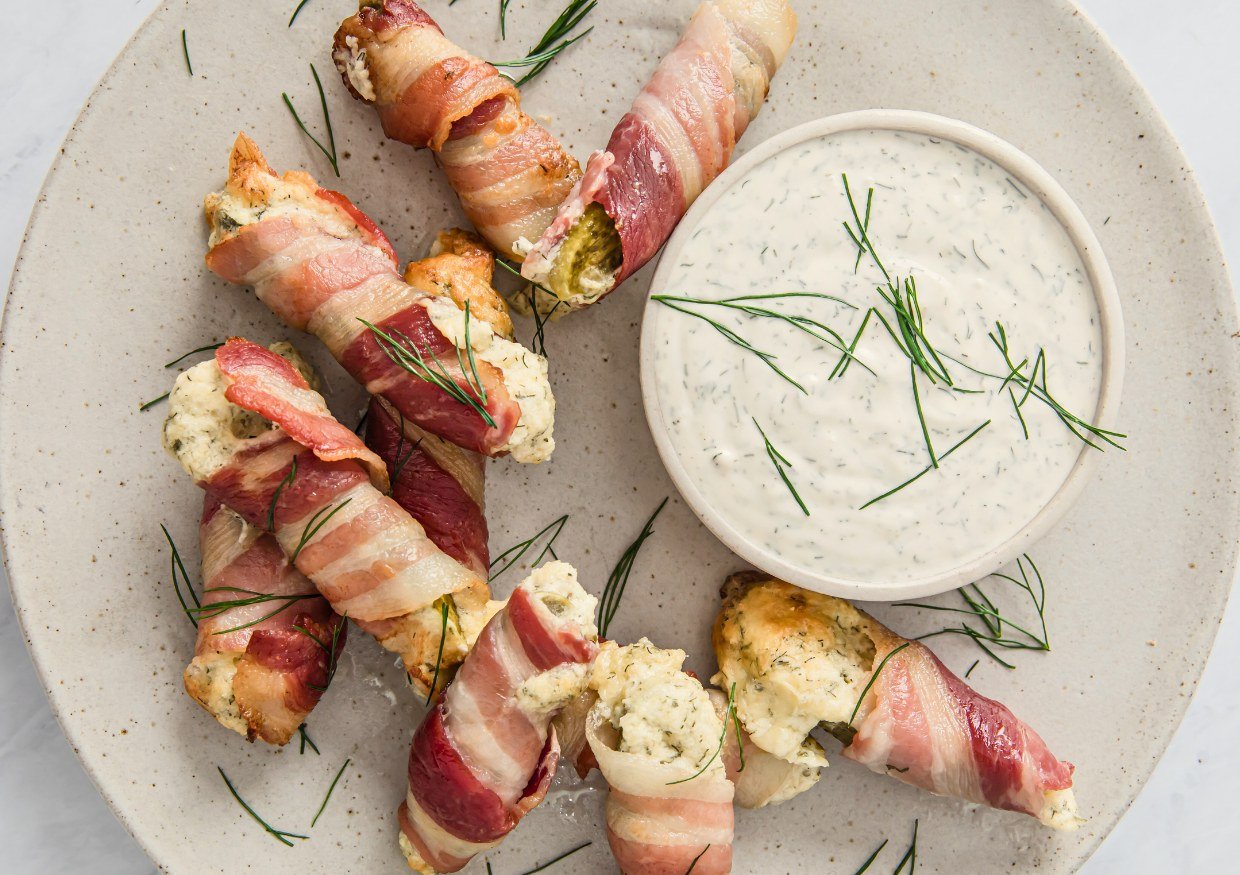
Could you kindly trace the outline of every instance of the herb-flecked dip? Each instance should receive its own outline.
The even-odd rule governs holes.
[[[655,387],[672,448],[704,499],[734,531],[790,564],[849,580],[903,582],[950,571],[999,546],[1033,519],[1063,483],[1088,441],[1105,448],[1119,435],[1092,429],[1103,374],[1099,309],[1084,266],[1066,230],[1043,202],[987,157],[950,141],[887,129],[839,132],[793,145],[751,168],[702,214],[655,297]]]

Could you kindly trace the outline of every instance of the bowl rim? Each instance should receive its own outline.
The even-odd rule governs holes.
[[[922,134],[950,140],[986,157],[1010,173],[1049,208],[1079,253],[1098,306],[1102,347],[1099,396],[1093,419],[1102,428],[1113,428],[1119,407],[1124,371],[1124,328],[1119,293],[1099,240],[1079,207],[1055,178],[1032,157],[1001,137],[964,121],[918,110],[866,109],[827,116],[795,126],[762,142],[729,166],[690,207],[664,247],[650,286],[651,294],[665,286],[677,255],[702,217],[732,185],[762,161],[801,142],[850,131],[879,129]],[[986,577],[1020,556],[1062,519],[1081,494],[1102,454],[1084,444],[1065,480],[1043,507],[1019,531],[975,557],[935,574],[896,583],[841,578],[793,564],[751,540],[722,517],[704,497],[678,457],[663,415],[654,374],[656,313],[663,311],[648,297],[642,317],[639,360],[641,389],[647,424],[661,460],[681,496],[703,524],[736,555],[760,569],[796,585],[829,595],[860,600],[887,601],[940,594]]]

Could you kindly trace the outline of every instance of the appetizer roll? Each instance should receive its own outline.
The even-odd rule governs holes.
[[[372,396],[366,418],[366,443],[386,464],[389,472],[391,497],[421,525],[431,541],[448,555],[484,579],[489,573],[488,529],[484,512],[484,457],[463,449],[427,433],[405,419],[381,398]]]
[[[542,801],[558,764],[559,748],[550,724],[552,716],[585,687],[589,663],[597,653],[597,632],[592,619],[597,601],[579,586],[573,566],[555,560],[537,569],[517,587],[504,608],[491,619],[453,681],[414,734],[409,761],[407,798],[399,809],[400,845],[411,868],[423,873],[457,872],[475,855],[499,844],[524,816]]]
[[[449,41],[434,21],[412,0],[361,0],[359,11],[342,23],[335,36],[332,56],[352,96],[376,107],[386,136],[418,148],[431,148],[469,219],[497,252],[520,259],[524,245],[539,238],[581,174],[578,164],[549,132],[520,110],[520,96],[514,84],[492,66]]]
[[[549,389],[546,360],[506,338],[474,312],[472,300],[459,304],[434,283],[411,285],[398,274],[395,255],[383,233],[343,195],[320,188],[311,177],[298,171],[276,176],[252,141],[240,134],[231,153],[229,179],[224,189],[206,197],[205,208],[211,231],[207,267],[229,282],[254,286],[259,298],[290,327],[311,332],[323,341],[339,363],[372,394],[382,396],[409,421],[460,446],[492,457],[510,453],[519,462],[538,462],[548,458],[553,448],[554,400]],[[490,280],[490,263],[459,256],[436,264],[439,276],[454,270],[473,288]]]
[[[538,307],[548,313],[555,307],[575,309],[594,303],[639,269],[658,251],[694,200],[729,163],[735,145],[763,103],[773,76],[785,57],[795,34],[796,17],[785,0],[708,0],[700,5],[677,46],[666,56],[612,134],[606,150],[591,155],[583,177],[560,208],[555,219],[523,261],[522,274],[550,291],[553,299],[543,294]]]
[[[276,345],[288,358],[238,338],[231,338],[211,359],[181,373],[171,393],[163,434],[164,445],[201,487],[257,529],[272,532],[288,560],[312,582],[336,612],[354,621],[388,649],[400,654],[414,685],[427,690],[433,678],[451,676],[439,669],[441,659],[449,669],[460,661],[485,621],[489,593],[485,578],[436,547],[419,523],[387,495],[388,475],[383,461],[346,427],[337,422],[295,364],[301,361],[289,345]],[[449,607],[447,623],[440,609]]]
[[[222,725],[252,740],[259,738],[273,745],[285,745],[315,706],[330,681],[333,668],[345,642],[345,623],[318,593],[313,584],[291,566],[274,537],[251,525],[207,494],[200,526],[203,590],[194,658],[184,671],[185,690]]]
[[[720,670],[716,682],[736,685],[737,714],[756,745],[781,758],[795,758],[809,732],[820,724],[844,743],[843,755],[879,772],[932,792],[1031,815],[1054,829],[1073,830],[1081,824],[1072,789],[1074,766],[1056,759],[1036,732],[999,703],[983,697],[947,669],[922,643],[902,638],[845,601],[808,591],[749,571],[729,577],[723,589],[724,606],[714,626],[713,639]]]
[[[682,670],[684,651],[659,649],[645,639],[623,648],[610,641],[602,644],[590,681],[599,698],[587,717],[586,737],[601,772],[610,785],[606,808],[607,834],[612,852],[625,875],[681,875],[691,869],[697,875],[720,875],[731,871],[733,828],[733,789],[721,753],[726,726],[700,683]]]

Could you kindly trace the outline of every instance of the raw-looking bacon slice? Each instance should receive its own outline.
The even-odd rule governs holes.
[[[366,442],[387,464],[392,480],[391,497],[422,525],[431,541],[447,554],[482,577],[487,577],[489,569],[488,530],[484,512],[484,457],[458,447],[423,431],[403,417],[381,398],[372,397],[366,417]]]
[[[181,373],[173,389],[163,435],[165,446],[202,488],[259,530],[272,531],[283,552],[341,615],[353,620],[388,649],[400,654],[413,684],[426,690],[437,675],[439,641],[446,629],[440,678],[445,682],[485,623],[489,593],[485,578],[436,547],[419,524],[386,493],[387,475],[382,461],[348,430],[340,428],[299,370],[270,360],[284,357],[236,337],[216,351],[216,358]],[[332,436],[317,448],[299,443],[291,434],[295,428],[319,443],[319,434]],[[259,409],[248,409],[228,399],[245,396]],[[379,469],[368,471],[361,462],[373,458]],[[441,608],[446,604],[452,622],[444,623]],[[231,391],[243,385],[254,389],[253,393]],[[289,350],[294,366],[301,361]]]
[[[374,225],[342,195],[321,189],[310,176],[296,171],[277,176],[251,139],[239,134],[230,156],[230,177],[224,189],[206,197],[205,210],[212,229],[206,265],[228,282],[254,286],[258,297],[289,326],[311,332],[322,340],[340,364],[373,395],[381,395],[413,423],[458,445],[492,457],[509,453],[519,461],[540,462],[552,453],[554,408],[545,359],[502,336],[510,321],[493,328],[482,315],[500,318],[496,292],[485,297],[478,286],[489,286],[491,263],[449,252],[424,271],[410,273],[414,286],[400,277],[390,245]],[[445,290],[445,277],[457,276],[472,289],[468,310]],[[478,298],[484,313],[472,313],[473,298]]]
[[[355,459],[365,467],[375,485],[382,489],[388,487],[388,472],[383,460],[365,445],[355,433],[334,418],[321,395],[313,389],[292,363],[270,350],[240,338],[231,338],[215,352],[215,363],[228,382],[224,394],[228,401],[280,425],[281,430],[299,444],[313,451],[316,457],[325,462]]]
[[[903,638],[843,600],[809,592],[751,571],[730,577],[724,587],[724,604],[713,633],[721,686],[736,683],[738,717],[757,745],[791,762],[810,730],[820,724],[845,743],[842,754],[879,772],[934,793],[1031,815],[1055,829],[1073,830],[1081,824],[1073,794],[1073,765],[1055,758],[1038,734],[1003,705],[981,695],[952,673],[921,643]]]
[[[376,107],[386,136],[418,148],[431,148],[470,221],[497,251],[520,260],[527,246],[540,237],[581,174],[579,166],[552,134],[520,110],[520,96],[513,83],[488,63],[472,55],[446,38],[437,24],[412,0],[363,1],[358,12],[344,21],[334,36],[333,60],[352,96]]]
[[[207,494],[200,526],[203,591],[194,658],[183,673],[186,692],[222,724],[252,740],[257,737],[273,745],[285,745],[314,708],[330,681],[331,669],[345,644],[344,621],[315,590],[314,585],[292,567],[274,537],[250,525]],[[252,602],[213,610],[210,606],[239,601]]]
[[[599,697],[586,720],[586,739],[610,788],[606,804],[607,835],[612,852],[625,875],[681,875],[691,869],[698,875],[722,875],[731,871],[734,822],[733,805],[734,788],[718,750],[726,727],[698,680],[680,670],[686,655],[681,651],[657,649],[646,639],[622,648],[609,641],[603,644],[594,666],[591,683]]]
[[[589,664],[597,652],[596,631],[592,621],[596,601],[578,585],[574,568],[558,560],[540,567],[518,586],[503,609],[492,618],[446,691],[414,734],[408,766],[408,793],[398,812],[401,848],[411,868],[424,873],[457,872],[475,855],[497,845],[544,797],[559,760],[559,749],[551,722],[553,715],[585,687]]]
[[[728,165],[735,145],[760,108],[775,73],[787,54],[796,30],[796,17],[786,0],[708,0],[700,5],[676,47],[666,56],[612,134],[606,149],[591,156],[582,179],[558,210],[558,215],[525,259],[522,274],[552,291],[555,298],[538,301],[540,310],[581,308],[603,297],[653,257],[695,199]]]

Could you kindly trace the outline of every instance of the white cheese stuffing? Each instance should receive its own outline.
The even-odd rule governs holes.
[[[339,72],[346,75],[353,88],[364,101],[372,104],[376,99],[376,93],[370,78],[366,61],[368,52],[360,47],[357,37],[350,35],[345,37],[345,46],[333,52],[333,59]]]
[[[836,623],[834,641],[825,641],[801,634],[791,634],[767,646],[775,649],[775,655],[768,660],[754,652],[744,650],[728,659],[711,682],[725,689],[735,682],[737,714],[756,745],[790,762],[798,762],[805,754],[802,742],[819,723],[847,723],[870,673],[859,653],[874,651],[859,626],[859,615],[842,614],[831,618]]]
[[[249,728],[237,705],[233,688],[233,682],[242,653],[210,653],[196,656],[186,669],[184,675],[186,688],[196,700],[224,726],[243,735],[248,735]]]
[[[1072,831],[1077,829],[1087,821],[1080,816],[1072,788],[1065,789],[1049,791],[1044,794],[1044,805],[1042,811],[1038,815],[1038,820],[1047,826],[1060,830]]]
[[[559,560],[546,563],[530,573],[520,585],[530,589],[561,623],[576,625],[585,637],[594,638],[598,635],[594,622],[597,599],[582,588],[579,582],[576,569],[568,563]]]
[[[208,216],[212,218],[209,247],[214,247],[236,233],[238,229],[257,222],[261,219],[295,215],[315,216],[318,228],[338,239],[345,239],[359,234],[359,227],[345,212],[329,202],[314,196],[315,189],[302,180],[289,180],[268,172],[262,175],[254,186],[235,188],[231,185],[220,191],[208,195],[205,205]]]
[[[568,662],[537,674],[523,682],[516,691],[516,698],[519,707],[532,717],[547,716],[559,711],[586,689],[591,668],[589,664]]]
[[[245,410],[227,400],[224,393],[230,383],[211,358],[179,374],[169,397],[169,412],[163,427],[162,441],[165,448],[196,481],[206,480],[226,465],[246,443],[277,427],[258,414]],[[312,387],[319,385],[317,375],[302,355],[289,342],[276,342],[268,347],[292,363]]]
[[[549,386],[547,360],[514,342],[498,336],[486,322],[472,318],[468,321],[469,343],[477,360],[487,362],[502,372],[506,389],[521,411],[518,423],[504,448],[517,462],[538,463],[549,458],[555,446],[553,435],[555,400]],[[425,305],[433,325],[459,349],[467,349],[465,312],[450,297],[429,298]]]
[[[723,733],[723,724],[702,684],[680,670],[686,656],[682,650],[662,650],[643,637],[638,643],[621,647],[610,641],[604,644],[595,662],[591,683],[613,727],[620,733],[618,750],[650,757],[664,764],[677,763],[696,769],[706,767],[707,772],[723,772],[724,765],[721,757],[715,756]]]
[[[207,480],[227,464],[246,443],[275,427],[260,415],[245,410],[227,400],[224,394],[229,384],[213,359],[198,364],[179,375],[169,396],[169,413],[164,423],[162,441],[165,448],[196,481]]]

